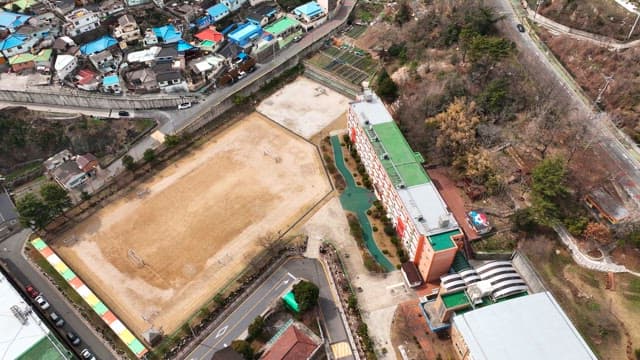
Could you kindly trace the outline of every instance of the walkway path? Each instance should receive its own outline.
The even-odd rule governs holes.
[[[340,201],[344,209],[355,213],[363,229],[364,241],[367,248],[376,261],[387,271],[392,271],[396,269],[391,262],[387,259],[377,246],[373,238],[372,228],[368,218],[366,212],[371,206],[375,198],[372,192],[364,188],[356,186],[355,180],[345,164],[341,146],[338,136],[332,136],[331,141],[337,168],[344,177],[346,184],[346,188],[340,197]]]
[[[536,14],[534,10],[527,8],[526,10],[526,14],[528,18],[542,26],[554,32],[564,34],[577,40],[587,41],[598,46],[605,47],[612,51],[617,50],[621,50],[640,46],[640,40],[636,40],[628,42],[624,42],[605,36],[591,33],[566,26],[542,15]]]
[[[631,271],[624,266],[602,260],[595,260],[582,253],[576,243],[575,239],[564,226],[558,224],[553,227],[563,243],[567,246],[574,260],[578,265],[589,269],[604,272],[625,273],[630,273],[637,276],[640,276],[640,274]]]

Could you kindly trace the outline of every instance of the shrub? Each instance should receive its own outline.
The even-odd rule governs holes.
[[[374,225],[372,228],[373,232],[377,232],[378,230],[377,226]]]
[[[394,236],[396,233],[395,229],[391,223],[387,222],[384,227],[384,233],[389,236]]]

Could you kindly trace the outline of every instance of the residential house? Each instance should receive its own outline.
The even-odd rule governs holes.
[[[326,14],[330,17],[334,14],[336,10],[340,8],[343,2],[343,0],[317,0],[319,5],[320,5]]]
[[[16,30],[15,34],[21,34],[26,36],[29,38],[37,38],[38,40],[53,39],[60,34],[60,26],[56,21],[52,22],[42,21],[33,21],[34,24],[26,24],[22,26]]]
[[[234,59],[238,56],[238,54],[242,52],[242,48],[241,48],[237,45],[231,42],[226,42],[218,51],[217,53],[229,60]]]
[[[264,28],[264,32],[271,34],[275,37],[279,39],[284,39],[294,34],[299,32],[301,26],[300,22],[292,17],[287,15],[281,18],[272,24],[269,25]]]
[[[159,63],[172,63],[174,60],[178,58],[178,52],[176,48],[172,46],[164,46],[158,52],[155,58],[156,62]]]
[[[152,28],[154,34],[157,39],[157,42],[161,44],[166,44],[175,43],[182,39],[182,33],[176,29],[174,25],[170,24],[166,25]]]
[[[203,50],[208,51],[214,52],[220,47],[224,40],[224,35],[216,30],[215,27],[210,27],[195,34],[194,37],[199,40],[198,47]]]
[[[74,78],[74,83],[77,88],[88,91],[93,91],[97,90],[101,83],[98,78],[98,74],[95,72],[85,68],[86,69],[80,69]]]
[[[149,28],[148,30],[147,28],[144,34],[143,41],[144,46],[150,46],[157,45],[158,43],[158,39],[153,30],[154,29]]]
[[[48,159],[43,162],[44,167],[46,172],[50,172],[59,166],[63,163],[67,161],[72,160],[73,154],[69,150],[65,149],[48,158]]]
[[[80,51],[82,55],[88,56],[96,53],[101,52],[110,48],[117,45],[119,43],[115,39],[107,35],[90,42],[85,44],[80,47]]]
[[[617,196],[613,194],[615,192],[608,192],[603,186],[592,191],[585,196],[585,201],[588,206],[596,211],[598,216],[605,219],[612,224],[616,224],[625,220],[630,216],[629,210],[625,206],[623,201]]]
[[[259,38],[263,31],[261,27],[251,22],[246,22],[238,25],[236,29],[231,32],[227,35],[228,40],[233,43],[241,47],[245,47],[250,46],[252,41]]]
[[[77,60],[76,56],[63,54],[57,56],[54,67],[56,75],[57,75],[58,79],[63,80],[75,70],[77,66]]]
[[[260,359],[263,360],[302,360],[321,359],[323,354],[322,347],[323,342],[319,336],[315,334],[303,324],[298,322],[291,321],[285,324],[285,328],[278,331],[276,337],[268,342]]]
[[[41,73],[45,74],[49,74],[51,69],[51,61],[52,49],[44,49],[37,54],[25,53],[13,56],[8,60],[11,67],[14,72],[19,73],[23,71],[30,70],[34,69]]]
[[[100,26],[100,18],[98,14],[94,12],[87,9],[82,8],[80,9],[75,9],[69,14],[65,16],[66,21],[65,28],[65,33],[69,36],[73,37],[81,34],[95,29]]]
[[[53,44],[52,48],[59,54],[75,54],[79,49],[75,43],[70,37],[66,36],[63,36],[56,38]]]
[[[127,43],[131,43],[140,40],[142,37],[139,27],[134,17],[129,14],[118,17],[118,26],[115,27],[113,34],[116,39],[123,41]]]
[[[87,153],[82,155],[78,155],[75,160],[77,165],[79,169],[86,173],[95,173],[99,167],[99,163],[97,158],[91,153]]]
[[[195,59],[189,62],[188,66],[189,74],[193,83],[210,80],[218,76],[225,68],[227,63],[227,59],[221,55],[217,54],[213,54],[207,56]]]
[[[39,0],[15,0],[9,2],[3,6],[4,9],[8,11],[16,11],[20,13],[31,12],[31,10],[32,6],[33,6],[39,2]]]
[[[74,157],[69,150],[63,150],[46,160],[43,164],[49,177],[53,179],[63,187],[69,190],[75,188],[84,183],[95,173],[98,168],[97,158],[93,155],[88,153],[80,156]]]
[[[80,170],[74,161],[66,161],[61,164],[49,173],[50,177],[54,180],[61,186],[66,189],[71,190],[85,183],[89,179],[89,175],[88,175]]]
[[[182,39],[178,41],[176,45],[176,49],[179,54],[183,54],[188,51],[195,49],[195,47],[184,40],[182,40]]]
[[[17,211],[12,201],[10,196],[7,191],[0,187],[0,240],[6,238],[20,230],[21,228],[19,221],[19,216]]]
[[[0,11],[0,29],[5,29],[11,32],[15,31],[19,27],[26,23],[31,16],[8,11]]]
[[[128,84],[128,89],[132,91],[146,93],[159,91],[159,86],[157,81],[155,72],[149,68],[142,68],[142,69],[131,71],[125,74],[125,78]]]
[[[231,12],[235,12],[247,2],[247,0],[221,0],[221,3],[225,5],[229,10]]]
[[[100,9],[103,15],[103,16],[107,17],[116,14],[125,10],[125,8],[123,0],[107,0],[101,3],[100,4]]]
[[[279,13],[276,5],[272,3],[263,3],[253,7],[252,7],[247,16],[247,20],[256,24],[262,27],[264,27],[273,21],[277,19]]]
[[[209,8],[208,7],[207,12],[211,19],[213,23],[217,22],[225,17],[230,14],[230,11],[228,7],[223,3],[219,3]]]
[[[158,55],[162,49],[162,47],[156,46],[149,47],[151,48],[133,52],[127,54],[127,61],[129,64],[136,63],[143,63],[150,64],[156,61]],[[177,57],[177,50],[176,55]]]
[[[182,77],[179,69],[174,68],[171,63],[161,63],[154,66],[153,69],[156,75],[156,80],[160,88],[180,84],[182,81]]]
[[[320,25],[326,21],[326,12],[316,1],[312,1],[305,4],[299,6],[295,8],[292,12],[296,17],[296,19],[300,21],[303,28],[308,31]]]
[[[7,59],[15,55],[30,52],[33,46],[34,46],[41,40],[37,38],[30,38],[26,35],[13,33],[1,41],[0,39],[0,51]]]
[[[167,8],[168,11],[182,20],[188,23],[190,23],[194,21],[201,15],[203,11],[201,7],[199,6],[188,4],[187,3],[178,5],[174,3],[176,6],[171,6]]]
[[[75,9],[75,0],[53,0],[54,6],[54,12],[58,13],[59,15],[63,17],[71,12]]]
[[[125,0],[127,4],[127,6],[131,7],[136,6],[142,5],[146,4],[151,3],[151,0]]]
[[[108,75],[110,76],[105,76],[102,81],[102,88],[103,92],[107,93],[120,94],[122,90],[121,88],[119,76],[117,75]]]
[[[119,66],[122,59],[120,54],[115,55],[112,51],[108,49],[91,55],[90,54],[89,59],[93,66],[97,70],[101,73],[107,73],[116,72]]]

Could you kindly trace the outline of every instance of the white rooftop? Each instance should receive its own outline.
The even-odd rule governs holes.
[[[129,63],[142,62],[146,62],[153,61],[162,48],[157,46],[153,46],[149,48],[144,50],[129,53],[127,56],[127,60]]]
[[[598,359],[594,354],[550,293],[542,292],[505,301],[481,308],[453,317],[453,325],[457,328],[464,339],[469,349],[469,358],[476,360],[528,360],[551,359],[574,360]]]
[[[9,281],[5,278],[4,274],[0,273],[0,354],[2,354],[2,359],[16,359],[32,348],[37,343],[45,337],[49,332],[48,328],[41,321],[38,317],[25,311],[30,308]],[[25,324],[21,322],[12,309],[14,306],[17,311],[24,314]]]
[[[445,203],[439,194],[432,182],[419,185],[397,190],[406,208],[413,220],[417,228],[422,234],[429,235],[440,233],[458,228],[457,224],[452,214],[448,211]]]
[[[351,103],[351,106],[354,112],[358,114],[362,125],[369,125],[364,122],[369,120],[369,124],[373,125],[390,122],[393,122],[393,119],[379,97],[372,91],[368,90],[365,94],[359,95],[357,100]]]

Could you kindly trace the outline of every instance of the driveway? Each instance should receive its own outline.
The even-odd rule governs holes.
[[[64,331],[72,331],[80,336],[83,344],[76,349],[81,349],[88,347],[95,354],[98,359],[114,359],[115,357],[109,348],[104,344],[102,340],[71,305],[67,302],[65,297],[58,291],[56,287],[28,262],[21,253],[25,242],[31,233],[31,230],[24,230],[1,242],[0,260],[6,263],[11,276],[19,283],[23,285],[31,284],[41,291],[51,305],[51,310],[54,310],[65,319]]]

